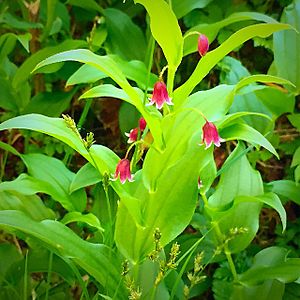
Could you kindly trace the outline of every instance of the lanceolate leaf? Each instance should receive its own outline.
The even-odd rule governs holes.
[[[174,92],[174,103],[179,104],[184,101],[196,86],[209,72],[219,61],[238,46],[242,44],[246,41],[256,36],[265,38],[277,31],[291,28],[291,26],[284,24],[258,24],[246,27],[238,31],[231,36],[222,44],[214,50],[207,53],[199,62],[196,68],[187,81]]]
[[[143,5],[146,9],[150,17],[150,26],[152,34],[155,39],[158,43],[162,49],[170,67],[177,68],[180,63],[182,58],[183,44],[183,40],[180,28],[178,24],[177,19],[175,15],[168,4],[163,0],[157,0],[153,1],[145,0],[135,0],[135,3],[139,3]]]
[[[235,12],[226,18],[222,20],[215,23],[209,24],[200,24],[195,26],[188,30],[186,34],[186,38],[184,40],[184,55],[186,55],[197,51],[197,35],[191,35],[187,36],[191,32],[199,32],[206,35],[209,39],[210,43],[212,43],[216,37],[221,28],[225,27],[231,24],[238,22],[253,20],[268,23],[279,23],[275,19],[263,14],[255,12]],[[198,1],[194,1],[196,5],[200,5],[196,2],[202,2]]]
[[[126,299],[126,291],[121,283],[121,266],[119,261],[110,248],[100,244],[94,244],[84,241],[79,237],[70,229],[59,222],[58,221],[46,220],[39,222],[34,221],[21,212],[11,210],[13,211],[0,211],[0,226],[3,228],[7,228],[25,233],[37,239],[47,248],[53,251],[60,256],[70,258],[91,275],[107,290],[109,296],[114,295],[117,291],[117,299]]]

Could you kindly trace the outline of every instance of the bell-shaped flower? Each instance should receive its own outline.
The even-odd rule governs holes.
[[[153,93],[149,103],[146,105],[151,105],[156,104],[157,109],[161,109],[162,108],[164,103],[166,103],[169,105],[173,105],[171,99],[168,94],[167,88],[164,82],[163,81],[159,81],[155,83]]]
[[[129,133],[125,133],[126,136],[130,138],[128,140],[127,143],[132,143],[136,141],[137,141],[139,129],[137,128],[133,128],[135,129],[131,129]]]
[[[139,128],[142,133],[145,129],[147,124],[145,119],[142,117],[139,119]]]
[[[130,169],[130,162],[127,158],[120,160],[118,164],[117,165],[116,170],[114,176],[115,181],[118,177],[119,175],[121,183],[124,184],[127,179],[130,182],[134,181],[133,180]]]
[[[202,139],[202,143],[205,143],[206,147],[204,148],[206,149],[210,147],[212,143],[216,145],[215,146],[219,147],[221,142],[225,141],[219,136],[219,135],[218,131],[216,127],[213,123],[206,120],[206,122],[202,128],[202,135],[203,133]]]
[[[198,38],[198,51],[201,56],[203,56],[208,52],[209,48],[209,43],[208,39],[205,34],[200,34]]]

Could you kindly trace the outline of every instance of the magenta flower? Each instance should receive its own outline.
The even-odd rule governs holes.
[[[139,129],[137,128],[133,128],[135,129],[131,129],[129,133],[125,133],[126,136],[129,137],[129,138],[127,142],[128,143],[132,143],[136,141],[137,141],[138,135],[138,133]]]
[[[202,143],[205,143],[206,145],[205,149],[209,148],[210,147],[212,143],[216,145],[215,146],[219,147],[221,142],[225,141],[219,136],[216,126],[213,123],[206,120],[206,122],[202,128],[203,135],[202,139]]]
[[[198,51],[201,56],[206,56],[204,55],[208,52],[209,48],[209,43],[208,39],[204,34],[200,34],[198,40]]]
[[[120,160],[118,164],[117,165],[114,177],[114,179],[117,179],[120,174],[120,180],[122,184],[124,184],[126,180],[126,179],[130,182],[134,181],[133,180],[130,169],[130,162],[127,158]]]
[[[164,103],[166,103],[169,105],[173,105],[173,104],[170,97],[169,97],[165,83],[163,81],[159,81],[155,83],[152,98],[150,99],[150,103],[146,105],[153,105],[155,102],[157,109],[161,109],[162,108]]]
[[[142,117],[139,119],[139,128],[141,131],[142,133],[145,129],[147,124],[145,119]]]

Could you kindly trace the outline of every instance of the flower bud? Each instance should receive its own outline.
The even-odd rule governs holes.
[[[145,129],[147,124],[145,119],[142,117],[139,119],[139,128],[142,133]]]
[[[208,52],[209,48],[209,43],[208,39],[205,34],[200,34],[198,40],[198,51],[201,56],[207,55],[205,54]]]

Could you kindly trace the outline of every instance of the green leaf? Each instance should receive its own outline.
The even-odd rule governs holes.
[[[47,191],[55,200],[60,202],[66,209],[73,211],[73,210],[82,211],[85,209],[87,200],[85,191],[81,189],[69,195],[69,188],[72,181],[75,176],[75,174],[66,168],[66,166],[59,160],[55,158],[46,156],[42,154],[25,154],[27,155],[22,155],[22,159],[26,165],[28,170],[29,174],[39,181],[43,181],[52,189]]]
[[[74,95],[77,91],[77,89],[74,89],[69,92],[61,91],[57,91],[40,93],[34,96],[22,112],[22,114],[27,114],[34,113],[52,117],[57,117],[61,115],[65,110],[67,110]]]
[[[93,214],[92,213],[84,214],[83,214],[79,212],[69,212],[59,221],[65,225],[66,225],[73,222],[82,222],[87,224],[98,229],[100,231],[104,231],[104,230],[101,226],[99,219]]]
[[[244,140],[255,145],[259,145],[263,147],[272,153],[278,158],[280,158],[279,157],[275,149],[272,145],[263,135],[253,128],[245,124],[237,123],[235,124],[225,128],[220,131],[220,136],[225,139],[228,140],[232,140],[239,139]]]
[[[103,177],[102,176],[99,172],[92,164],[88,163],[81,167],[74,177],[70,185],[70,193],[72,193],[77,190],[88,186],[93,185],[101,181]]]
[[[300,114],[294,113],[289,115],[288,114],[288,118],[292,125],[298,129],[299,132],[300,130]]]
[[[285,29],[289,29],[292,27],[286,24],[256,24],[244,28],[238,31],[232,35],[223,43],[217,48],[212,51],[208,52],[205,56],[201,58],[196,68],[189,78],[185,83],[175,90],[174,95],[174,103],[176,104],[184,101],[196,86],[209,72],[219,61],[238,46],[242,44],[253,37],[257,36],[265,38],[272,34],[273,32]]]
[[[291,162],[291,167],[294,167],[300,164],[300,147],[298,147],[295,152],[293,156],[292,163]]]
[[[40,198],[36,195],[24,195],[15,191],[14,192],[10,191],[6,191],[2,189],[2,185],[6,182],[0,184],[0,210],[15,210],[22,211],[34,220],[38,221],[46,219],[55,219],[56,215],[51,209],[46,207]]]
[[[127,62],[123,60],[116,56],[110,55],[118,65],[120,69],[128,79],[135,81],[140,88],[144,89],[146,88],[148,72],[144,63],[140,61],[135,60]],[[83,83],[92,83],[104,78],[108,76],[96,68],[89,65],[83,65],[67,80],[66,86],[71,85]],[[149,85],[151,88],[159,78],[155,75],[150,72]],[[148,90],[152,90],[149,87]]]
[[[180,19],[191,11],[195,9],[198,9],[206,7],[208,4],[212,2],[212,0],[172,0],[172,6],[174,13],[175,13],[177,18]]]
[[[231,203],[236,196],[255,196],[259,195],[263,193],[263,189],[262,180],[260,175],[258,171],[254,170],[251,166],[244,152],[242,151],[246,148],[240,143],[238,145],[232,153],[227,159],[224,164],[224,171],[221,175],[220,180],[216,188],[216,191],[209,198],[209,206],[216,208],[222,208],[226,206]],[[225,165],[229,166],[225,168]]]
[[[169,67],[176,69],[179,65],[182,59],[183,47],[183,40],[180,28],[178,24],[177,19],[175,15],[168,4],[163,0],[150,1],[146,0],[135,0],[135,3],[139,3],[143,5],[147,11],[150,17],[150,27],[152,34],[154,38],[158,43],[162,49],[168,63]]]
[[[283,257],[283,252],[277,247],[272,247],[263,250],[258,253],[255,257],[254,263],[252,267],[244,273],[239,275],[239,280],[244,284],[251,285],[255,284],[260,283],[266,280],[273,279],[279,280],[281,282],[285,283],[294,281],[300,277],[300,259],[296,258],[287,258]]]
[[[84,146],[82,142],[78,137],[71,129],[67,127],[66,123],[63,119],[59,118],[51,118],[46,116],[35,114],[30,114],[26,115],[20,116],[6,121],[0,124],[0,130],[11,129],[17,128],[20,129],[28,129],[47,134],[65,143],[85,157],[89,157],[88,153]]]
[[[119,10],[112,8],[108,8],[104,10],[105,22],[107,27],[108,35],[106,42],[108,45],[112,53],[116,54],[126,60],[134,60],[134,59],[142,61],[145,59],[146,49],[146,43],[145,38],[142,31],[140,27],[133,23],[130,17],[125,13]]]
[[[268,187],[270,187],[271,191],[279,195],[289,199],[300,205],[300,201],[299,197],[300,193],[300,186],[296,185],[297,184],[293,181],[289,180],[277,180],[279,181],[274,181],[267,184]]]
[[[20,88],[22,83],[27,80],[30,76],[32,71],[36,65],[38,63],[42,60],[49,56],[59,52],[86,46],[88,44],[84,41],[78,40],[66,40],[63,42],[55,46],[49,47],[44,48],[31,55],[17,70],[17,71],[14,76],[12,83],[13,87],[16,89]]]
[[[282,232],[284,232],[286,228],[286,224],[287,220],[286,212],[279,198],[276,194],[272,193],[266,193],[266,194],[258,196],[255,197],[267,205],[268,205],[277,211],[280,217],[283,229]]]
[[[281,19],[281,22],[289,24],[295,28],[298,32],[293,30],[278,32],[274,34],[273,45],[274,57],[274,61],[275,65],[278,75],[291,81],[296,85],[296,94],[299,94],[300,90],[300,75],[299,71],[300,67],[300,59],[298,54],[300,50],[300,39],[299,35],[300,27],[300,0],[296,0],[284,9]]]
[[[121,280],[121,273],[120,275],[121,266],[119,261],[115,254],[107,246],[100,244],[93,244],[83,240],[79,237],[70,229],[57,221],[45,220],[41,222],[34,221],[21,212],[17,211],[0,211],[0,224],[2,228],[7,228],[17,230],[26,234],[34,237],[40,241],[45,247],[62,257],[68,257],[95,278],[107,291],[108,295],[112,296],[117,293],[116,297],[119,299],[126,299],[126,292],[124,286],[118,284]]]
[[[211,44],[217,36],[219,32],[222,28],[234,23],[238,22],[247,21],[253,20],[268,23],[279,23],[275,19],[263,14],[255,12],[235,12],[226,18],[222,20],[215,23],[209,24],[200,24],[193,27],[189,29],[185,35],[186,37],[184,40],[184,55],[186,55],[197,51],[197,41],[198,35],[187,35],[191,32],[199,32],[205,34],[208,38]]]

